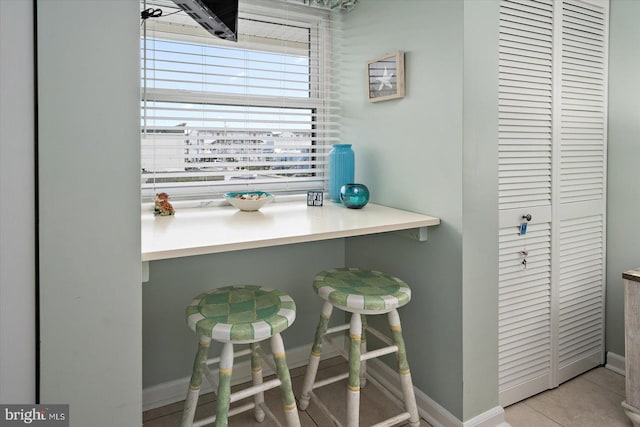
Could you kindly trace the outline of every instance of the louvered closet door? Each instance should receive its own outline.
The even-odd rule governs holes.
[[[558,379],[560,383],[604,362],[604,316],[606,177],[607,93],[608,1],[596,1],[564,0],[562,4],[562,33],[560,50],[559,104],[560,118],[557,151],[558,186],[554,203],[557,207],[558,227],[557,244],[558,254],[557,273],[558,287]]]
[[[500,6],[499,99],[499,393],[501,405],[505,406],[557,385],[603,362],[605,214],[607,68],[608,0],[502,0]],[[518,235],[519,225],[526,214],[532,215],[527,234]],[[522,251],[528,252],[525,269]]]
[[[553,0],[502,0],[500,6],[499,69],[499,264],[499,383],[500,403],[505,406],[549,388],[552,380],[551,254],[552,148]],[[524,236],[518,234],[522,217],[531,213],[532,219]],[[522,250],[528,251],[526,270],[523,264]]]

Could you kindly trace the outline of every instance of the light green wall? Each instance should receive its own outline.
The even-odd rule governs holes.
[[[439,216],[443,224],[430,230],[428,242],[417,242],[391,234],[346,239],[346,265],[382,269],[407,280],[413,287],[413,302],[401,311],[410,357],[415,363],[412,372],[416,386],[459,418],[469,418],[497,405],[497,387],[488,393],[486,385],[497,382],[496,364],[495,291],[495,262],[489,262],[482,238],[496,239],[497,233],[490,227],[497,222],[495,196],[487,193],[487,169],[490,189],[496,192],[494,164],[474,162],[496,155],[495,125],[491,127],[491,111],[495,122],[496,91],[491,92],[484,83],[496,75],[468,76],[463,75],[465,19],[482,24],[487,17],[497,19],[489,10],[477,18],[464,16],[463,1],[410,1],[391,7],[383,1],[361,2],[355,11],[347,15],[343,40],[349,40],[340,59],[340,79],[343,96],[343,141],[353,144],[356,155],[356,177],[371,188],[373,202]],[[297,284],[292,289],[305,305],[310,299],[307,282],[318,269],[318,254],[327,253],[315,242],[298,249],[276,248],[233,254],[151,263],[151,281],[144,287],[145,356],[144,361],[145,387],[188,375],[193,350],[191,332],[184,326],[183,307],[192,295],[212,285],[201,277],[221,266],[234,266],[266,259],[267,280],[275,279],[270,272],[279,272],[294,263],[289,257],[298,255],[302,274],[292,276]],[[407,96],[403,99],[371,104],[366,101],[364,67],[367,60],[398,49],[405,50]],[[312,297],[311,314],[298,319],[287,338],[289,347],[308,343],[318,309]],[[484,113],[466,112],[477,121],[468,123],[469,139],[464,139],[463,84],[477,87],[475,108]],[[469,212],[469,249],[463,259],[463,178],[469,183],[464,209]],[[484,49],[474,58],[476,67],[497,66]],[[463,261],[468,266],[467,315],[463,317]],[[344,264],[345,258],[331,256],[324,264],[329,267]],[[495,57],[496,40],[476,36],[475,44],[490,43]],[[169,350],[174,342],[190,350],[181,354]],[[468,339],[467,366],[463,362],[463,341]],[[291,278],[274,282],[289,290]],[[177,280],[184,284],[178,295],[174,284]],[[378,31],[382,27],[403,29],[399,31]],[[497,24],[491,27],[491,36],[497,35]],[[468,324],[467,335],[463,336],[463,321]],[[277,260],[286,258],[288,264],[279,266]],[[469,163],[463,171],[464,152]],[[247,271],[248,280],[254,280],[253,272]],[[493,101],[493,109],[485,109]],[[470,397],[465,403],[462,394]]]
[[[621,275],[623,271],[640,266],[640,228],[638,224],[640,209],[640,174],[637,169],[640,155],[640,2],[627,0],[611,0],[610,9],[609,92],[607,217],[607,292],[606,315],[606,349],[621,356],[625,354],[624,341],[624,295]]]
[[[182,304],[166,305],[165,295],[178,299],[173,283],[182,279],[203,280],[209,270],[262,261],[269,278],[293,292],[306,308],[287,338],[293,346],[304,344],[317,316],[313,302],[298,286],[317,270],[318,255],[321,264],[334,267],[346,259],[346,265],[378,268],[400,276],[413,286],[413,302],[401,311],[416,386],[463,421],[497,406],[497,252],[486,248],[497,247],[497,119],[497,0],[401,0],[391,5],[381,0],[369,0],[345,16],[344,51],[340,61],[344,103],[342,118],[344,142],[353,143],[356,154],[356,178],[370,187],[374,202],[438,216],[443,224],[429,231],[429,242],[419,243],[391,234],[347,239],[345,248],[341,241],[301,245],[198,258],[152,263],[151,282],[145,286],[145,350],[145,386],[186,375],[188,367],[164,373],[160,364],[150,360],[150,353],[163,353],[162,331],[167,330],[182,344],[191,345],[191,334],[183,325]],[[611,77],[609,141],[609,205],[607,349],[624,354],[621,287],[617,287],[620,272],[635,265],[639,247],[626,238],[634,233],[632,210],[638,208],[628,196],[629,182],[635,182],[631,161],[637,157],[638,104],[624,93],[639,90],[632,71],[640,68],[638,56],[630,54],[638,44],[638,32],[634,17],[639,15],[638,3],[613,0],[611,12]],[[366,101],[364,69],[367,60],[398,49],[405,50],[407,94],[403,99],[371,104]],[[281,260],[294,258],[300,267],[294,275],[281,277]],[[173,354],[170,358],[188,366],[192,354]],[[192,285],[188,292],[179,292],[184,304],[200,287]],[[247,280],[260,280],[252,272]]]
[[[34,109],[34,72],[33,49],[34,44],[33,5],[30,0],[0,1],[0,380],[0,404],[19,403],[36,403],[36,377],[34,367],[36,362],[35,315],[35,180],[34,168],[35,150]]]
[[[70,426],[141,426],[141,359],[141,285],[139,169],[139,3],[135,0],[104,1],[100,0],[41,0],[37,2],[38,85],[40,304],[41,342],[40,402],[70,404]]]
[[[427,243],[412,242],[393,235],[383,235],[348,239],[346,249],[347,265],[382,269],[405,279],[413,288],[412,302],[401,311],[414,382],[417,387],[460,419],[467,420],[498,405],[497,396],[497,60],[498,2],[491,0],[427,1],[405,0],[393,2],[371,0],[359,4],[357,9],[345,16],[343,44],[341,79],[345,89],[342,115],[344,142],[352,143],[356,154],[356,179],[369,185],[374,202],[438,216],[443,224],[430,230]],[[371,104],[366,101],[364,78],[366,61],[397,49],[405,51],[406,98]]]
[[[498,193],[498,108],[498,50],[499,2],[494,0],[464,0],[464,77],[463,90],[464,100],[463,185],[462,193],[463,201],[463,304],[462,308],[463,326],[463,397],[464,415],[463,420],[467,420],[498,405]]]
[[[488,181],[492,175],[486,170],[465,170],[473,156],[492,156],[493,146],[487,141],[493,125],[481,127],[483,109],[492,99],[480,86],[492,78],[491,68],[467,48],[487,45],[493,36],[480,20],[496,20],[478,7],[496,8],[494,0],[433,0],[361,1],[356,10],[347,16],[349,56],[342,58],[345,74],[354,84],[343,81],[347,101],[344,114],[345,142],[352,142],[357,155],[356,177],[370,186],[375,202],[439,216],[443,224],[429,232],[429,242],[420,243],[389,234],[348,239],[346,248],[342,240],[151,263],[151,281],[143,287],[144,301],[140,297],[138,191],[138,51],[139,7],[137,1],[38,1],[40,54],[40,125],[42,364],[42,402],[72,403],[72,425],[94,425],[96,419],[107,425],[140,424],[141,335],[145,343],[145,386],[181,376],[190,369],[193,338],[184,324],[183,305],[201,288],[206,287],[209,273],[237,278],[234,268],[248,268],[246,280],[281,286],[293,293],[299,307],[298,319],[287,338],[287,346],[306,343],[318,315],[314,297],[308,297],[309,277],[318,269],[340,264],[345,259],[351,265],[372,266],[396,274],[412,284],[415,299],[402,312],[415,385],[462,420],[494,405],[494,330],[485,326],[495,314],[491,306],[484,315],[482,308],[492,302],[492,272],[478,261],[496,254],[475,251],[490,231],[478,231],[494,200],[473,180]],[[638,211],[637,174],[633,162],[639,158],[640,89],[637,77],[640,71],[638,18],[640,5],[637,1],[611,0],[611,24],[609,121],[607,350],[624,354],[620,272],[640,264],[638,234],[634,213]],[[363,80],[365,60],[396,49],[406,50],[407,96],[403,99],[374,104],[366,103]],[[184,363],[170,374],[162,372],[155,359]],[[474,69],[462,67],[468,60],[479,66],[480,82],[475,84]],[[144,303],[144,327],[141,333],[139,307]],[[481,391],[480,381],[487,376],[489,387]],[[121,166],[116,173],[108,165],[117,161]],[[475,203],[486,196],[491,203]],[[109,126],[110,134],[96,132]]]
[[[347,244],[347,265],[380,269],[402,278],[412,286],[412,303],[400,310],[414,385],[458,417],[462,419],[462,317],[461,260],[462,124],[462,1],[401,1],[395,2],[369,1],[359,3],[358,8],[347,16],[345,38],[349,40],[344,56],[350,58],[348,71],[343,70],[342,77],[345,84],[343,111],[344,141],[352,143],[356,154],[356,179],[368,185],[374,202],[441,217],[441,225],[429,230],[428,242],[421,243],[387,235],[350,239]],[[406,98],[371,104],[367,102],[363,78],[367,60],[398,49],[405,50]]]
[[[190,375],[197,344],[197,337],[186,324],[185,309],[194,297],[200,293],[217,287],[234,284],[258,284],[279,289],[288,293],[297,303],[297,318],[292,326],[282,333],[287,350],[311,343],[321,308],[321,301],[312,290],[312,280],[316,273],[324,269],[339,267],[344,264],[344,239],[335,240],[298,244],[150,262],[150,280],[143,285],[143,384],[145,388],[168,381],[184,378]]]

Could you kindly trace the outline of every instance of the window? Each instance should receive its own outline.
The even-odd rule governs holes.
[[[168,0],[147,1],[141,7],[162,8],[163,17],[146,19],[141,31],[141,175],[143,200],[149,200],[156,192],[165,191],[175,199],[214,198],[225,192],[256,189],[277,192],[294,192],[323,188],[327,155],[332,143],[339,142],[328,78],[328,36],[331,26],[327,11],[275,1],[240,2],[237,43],[215,39]]]

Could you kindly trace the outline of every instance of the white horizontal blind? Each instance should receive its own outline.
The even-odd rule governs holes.
[[[320,9],[266,0],[259,2],[241,1],[238,28],[239,43],[218,40],[202,29],[169,0],[144,1],[141,7],[161,7],[164,16],[146,20],[141,35],[142,79],[142,124],[141,157],[143,199],[163,190],[175,198],[211,198],[230,190],[298,191],[323,188],[327,155],[332,143],[339,142],[338,127],[334,124],[337,111],[329,80],[329,33],[334,25],[328,12]]]
[[[502,0],[500,7],[499,62],[499,209],[509,209],[551,205],[552,93],[553,4],[551,0]]]

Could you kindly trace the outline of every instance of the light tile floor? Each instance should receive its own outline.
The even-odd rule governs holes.
[[[402,409],[379,392],[372,384],[368,384],[361,392],[360,426],[369,426],[400,413]],[[329,409],[338,420],[346,420],[346,380],[344,380],[313,391]],[[144,427],[174,427],[179,426],[184,402],[179,402],[174,404],[148,411],[143,414]],[[299,411],[300,418],[302,427],[325,427],[333,425],[331,421],[317,405],[312,400],[306,411]],[[316,379],[321,380],[347,371],[346,361],[339,357],[321,361]],[[256,427],[270,427],[276,425],[268,419],[261,423],[256,422],[251,411],[231,417],[229,421],[229,426]],[[265,402],[282,425],[285,425],[279,389],[277,388],[265,392]],[[196,414],[196,420],[212,415],[215,410],[215,396],[211,393],[200,397],[199,404]],[[290,370],[294,392],[299,397],[304,376],[306,366]],[[420,427],[431,427],[426,421],[421,420]]]
[[[604,368],[596,368],[554,389],[540,394],[506,408],[506,420],[514,427],[633,427],[625,415],[620,404],[624,399],[625,388],[624,377]],[[362,390],[361,399],[360,425],[368,426],[399,413],[401,409],[379,392],[371,383]],[[148,411],[143,414],[144,427],[174,427],[179,425],[182,412],[183,401],[174,404]],[[343,381],[315,390],[319,397],[339,420],[346,420],[345,402],[346,396],[346,388]],[[312,401],[308,409],[299,412],[302,427],[331,426],[331,422]],[[317,379],[322,379],[340,372],[345,372],[346,364],[341,358],[335,358],[321,362]],[[230,418],[229,426],[256,426],[269,427],[275,424],[267,420],[261,424],[254,421],[251,411]],[[282,413],[279,390],[274,389],[265,393],[266,403],[284,426],[284,418]],[[211,415],[215,407],[215,397],[212,393],[200,397],[196,419]],[[298,395],[303,379],[305,366],[291,370],[294,392]],[[431,427],[425,420],[421,420],[420,427]]]
[[[534,396],[528,399],[510,406],[505,409],[507,421],[514,427],[630,427],[633,426],[624,413],[620,403],[625,399],[625,380],[623,376],[601,366],[564,383],[559,387]]]

